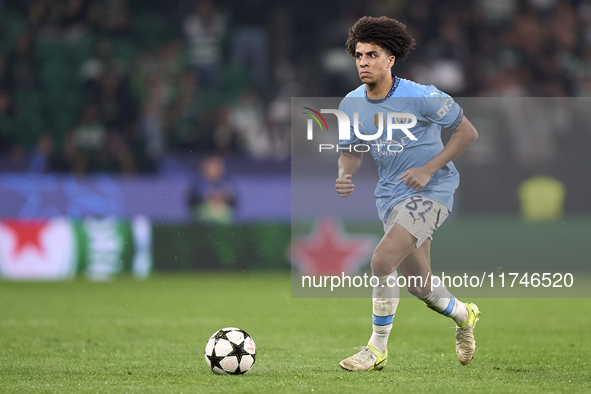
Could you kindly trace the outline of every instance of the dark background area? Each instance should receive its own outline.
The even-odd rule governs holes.
[[[591,1],[527,0],[447,2],[443,8],[437,1],[374,1],[367,4],[352,1],[298,2],[259,0],[234,1],[46,0],[7,1],[0,1],[0,171],[4,173],[69,174],[91,176],[98,174],[165,177],[181,172],[193,174],[187,204],[192,206],[215,196],[231,208],[240,203],[240,197],[232,197],[234,180],[257,173],[263,183],[289,176],[291,97],[341,97],[359,85],[353,60],[345,54],[347,31],[359,17],[386,15],[404,22],[417,42],[417,49],[393,69],[398,76],[433,85],[455,97],[549,97],[587,97],[591,91]],[[591,143],[591,132],[585,119],[574,125],[527,133],[498,124],[493,128],[472,119],[481,133],[480,145],[488,154],[468,154],[457,162],[463,180],[458,211],[467,214],[518,213],[517,187],[523,180],[538,174],[552,175],[566,185],[566,213],[589,213],[591,205],[586,202],[591,188],[586,169],[591,167],[587,151]],[[221,158],[221,175],[212,182],[201,165],[211,155]],[[492,180],[489,189],[482,186],[482,178]],[[471,204],[488,197],[490,204]],[[490,189],[501,191],[492,199]]]

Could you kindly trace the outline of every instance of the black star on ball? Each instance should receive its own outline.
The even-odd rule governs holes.
[[[211,356],[207,356],[211,363],[211,368],[217,367],[222,370],[224,370],[223,369],[220,364],[220,361],[224,359],[224,357],[219,357],[216,355],[215,348],[214,348]]]
[[[220,339],[228,339],[226,335],[227,333],[231,331],[232,330],[219,330],[219,331],[215,336],[215,338],[219,340]]]
[[[243,355],[251,355],[244,349],[243,344],[237,345],[230,341],[231,344],[233,349],[228,355],[229,356],[236,356],[238,361],[238,364],[240,364]]]

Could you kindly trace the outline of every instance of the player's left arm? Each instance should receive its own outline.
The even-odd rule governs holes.
[[[417,191],[421,189],[427,185],[432,175],[448,163],[457,157],[478,138],[478,134],[475,128],[469,120],[464,116],[462,120],[454,132],[452,136],[442,151],[422,167],[408,169],[399,176],[398,180],[404,179],[404,184],[412,188]]]

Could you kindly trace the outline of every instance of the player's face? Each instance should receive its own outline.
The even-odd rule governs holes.
[[[355,52],[356,64],[361,81],[367,84],[376,84],[391,75],[391,70],[390,70],[394,63],[395,57],[391,55],[388,55],[384,49],[376,45],[368,43],[357,43]]]

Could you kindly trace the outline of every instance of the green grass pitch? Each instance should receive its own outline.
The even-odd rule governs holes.
[[[353,347],[365,345],[371,330],[371,303],[369,299],[291,299],[288,274],[236,273],[201,273],[193,275],[157,275],[143,282],[123,277],[110,283],[90,283],[84,280],[62,283],[22,283],[0,282],[0,392],[151,392],[155,393],[224,392],[280,393],[287,392],[451,392],[591,392],[591,299],[480,299],[481,319],[476,329],[477,355],[469,366],[460,366],[455,355],[453,322],[425,308],[419,300],[401,299],[389,345],[390,358],[385,370],[366,373],[353,373],[341,370],[337,362],[353,353]],[[245,376],[217,376],[207,368],[203,354],[208,337],[218,329],[235,325],[252,335],[259,349],[254,368]]]

